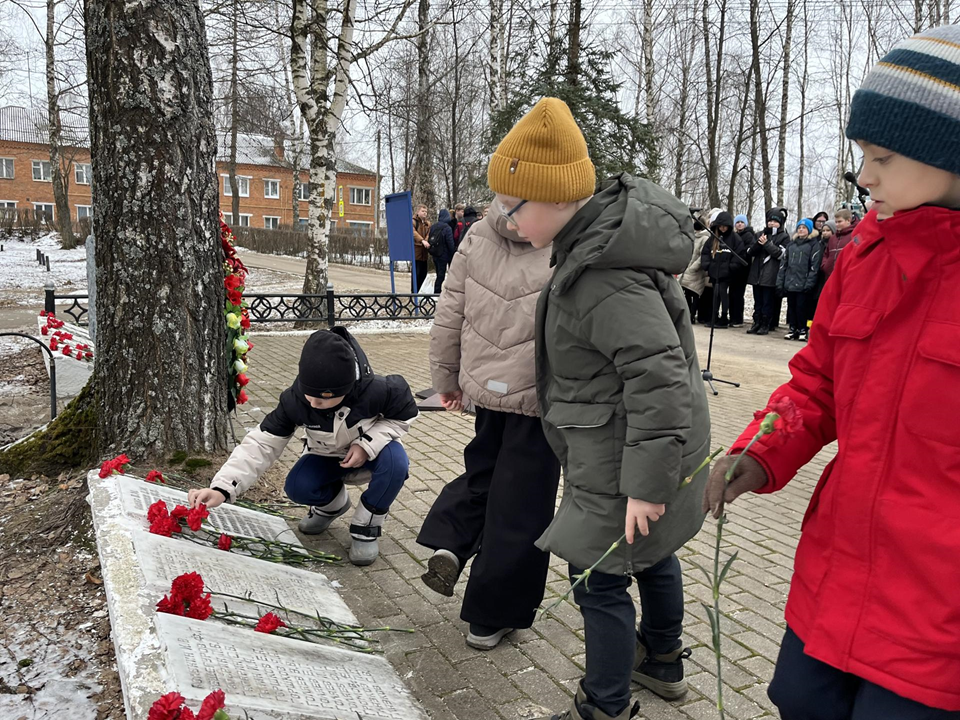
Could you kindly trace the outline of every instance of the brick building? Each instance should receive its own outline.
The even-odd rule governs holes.
[[[34,210],[54,218],[55,212],[45,115],[19,107],[0,107],[0,210]],[[240,219],[231,224],[270,228],[293,224],[293,171],[285,160],[283,145],[266,136],[239,134],[236,167],[240,198]],[[375,173],[346,161],[337,159],[337,200],[334,204],[333,221],[334,225],[373,229],[378,203]],[[71,217],[75,221],[89,217],[92,211],[91,188],[92,177],[88,133],[84,124],[63,122],[64,147],[63,152]],[[217,172],[221,207],[228,222],[233,221],[228,166],[228,135],[218,132]],[[303,224],[308,216],[309,175],[302,170],[299,215]]]

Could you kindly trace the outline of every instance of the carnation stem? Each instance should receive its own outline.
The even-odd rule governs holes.
[[[682,488],[692,482],[693,478],[712,462],[725,448],[723,446],[719,446],[715,451],[702,461],[700,465],[687,477],[682,481],[679,487]]]
[[[592,573],[612,552],[616,550],[619,546],[626,538],[626,532],[619,540],[615,541],[600,558],[589,568],[575,578],[575,582],[571,585],[570,589],[549,606],[541,610],[538,619],[542,619],[546,614],[551,612],[563,603],[582,582],[586,582]]]
[[[733,464],[725,475],[725,480],[728,484],[732,480],[735,471],[742,459],[747,454],[754,444],[764,436],[764,432],[758,432],[750,441],[741,453],[737,455]]]

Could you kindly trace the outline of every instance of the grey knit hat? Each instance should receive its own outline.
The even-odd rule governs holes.
[[[854,96],[846,136],[853,140],[862,140],[932,166],[960,175],[960,24],[931,28],[899,43],[873,67]]]

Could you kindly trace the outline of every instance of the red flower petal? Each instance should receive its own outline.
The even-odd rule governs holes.
[[[237,375],[236,380],[237,383],[241,388],[246,386],[250,380],[245,374],[241,373]]]
[[[184,612],[183,602],[175,597],[173,598],[169,598],[165,595],[157,604],[157,612],[177,615],[182,616]]]
[[[222,690],[218,689],[210,694],[205,698],[197,715],[196,720],[211,720],[217,711],[225,707],[225,696]]]
[[[159,519],[167,517],[169,514],[165,501],[161,500],[158,500],[148,508],[147,518],[152,523]]]
[[[170,512],[170,516],[179,520],[187,517],[189,513],[188,507],[182,505],[178,505]]]
[[[232,544],[232,537],[226,534],[221,534],[218,543],[218,549],[226,551],[230,551]]]
[[[250,399],[244,390],[240,390],[237,397],[237,404],[245,404]]]
[[[204,520],[209,517],[209,513],[205,505],[201,504],[196,507],[191,509],[190,510],[187,516],[187,524],[190,529],[196,532],[200,529]]]
[[[156,482],[165,483],[162,473],[156,470],[151,470],[147,475],[145,480],[149,483],[158,483]]]
[[[189,602],[185,615],[186,617],[199,620],[206,620],[212,615],[213,610],[210,599],[211,595],[207,594]]]
[[[184,701],[183,696],[176,692],[172,692],[160,697],[151,707],[148,716],[148,720],[176,720],[179,714]]]
[[[174,579],[171,588],[173,595],[187,602],[191,602],[200,598],[202,594],[204,585],[202,577],[197,572],[190,572],[181,575]]]
[[[282,627],[286,627],[285,623],[276,615],[271,612],[269,612],[261,617],[254,629],[258,632],[269,634]]]

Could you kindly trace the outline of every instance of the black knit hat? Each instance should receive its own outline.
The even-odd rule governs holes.
[[[767,221],[774,220],[780,224],[781,228],[785,225],[787,214],[784,208],[778,207],[774,207],[767,210],[765,217]]]
[[[352,390],[359,378],[359,367],[356,354],[349,342],[340,336],[328,330],[321,330],[310,335],[303,348],[300,356],[298,382],[301,392],[312,397],[323,398],[343,397]]]

